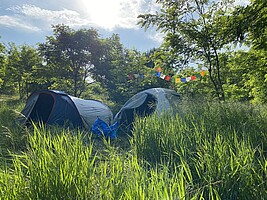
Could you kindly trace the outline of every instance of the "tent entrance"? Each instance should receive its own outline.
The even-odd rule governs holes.
[[[134,109],[133,108],[134,114],[135,114],[141,117],[149,116],[150,115],[154,112],[156,108],[157,102],[156,98],[153,95],[149,94],[148,93],[147,97],[144,102],[141,106]]]
[[[45,123],[47,122],[52,111],[55,101],[52,95],[43,93],[41,94],[39,94],[39,96],[31,113],[29,119],[31,121],[41,121]]]
[[[131,130],[131,126],[135,118],[135,116],[143,117],[148,116],[155,112],[157,105],[157,98],[150,94],[147,94],[147,96],[144,102],[138,107],[130,109],[125,109],[122,114],[122,118],[121,121],[123,121],[125,126],[129,129],[130,128]]]

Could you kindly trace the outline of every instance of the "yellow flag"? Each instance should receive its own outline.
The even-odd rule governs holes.
[[[205,75],[205,71],[203,69],[200,73],[201,76],[203,77]]]
[[[175,83],[180,83],[181,81],[181,79],[180,78],[176,78],[175,81]]]

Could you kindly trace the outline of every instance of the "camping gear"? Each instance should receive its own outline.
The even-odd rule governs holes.
[[[136,116],[143,117],[148,116],[155,112],[156,112],[160,115],[164,112],[169,111],[175,108],[175,104],[177,104],[181,98],[181,97],[178,93],[173,90],[168,89],[164,88],[152,88],[140,92],[131,97],[122,107],[119,111],[114,118],[114,122],[115,121],[119,122],[120,126],[120,128],[126,128],[127,130],[131,130],[132,128],[132,122],[134,121],[134,117]]]
[[[109,137],[113,139],[117,137],[118,127],[118,122],[116,122],[113,124],[109,126],[108,124],[99,118],[97,118],[91,128],[92,133],[97,134],[95,135]]]
[[[95,100],[86,100],[71,96],[61,91],[51,90],[45,90],[32,93],[27,100],[26,104],[24,108],[21,113],[25,116],[24,122],[28,124],[32,121],[36,122],[40,121],[47,124],[70,125],[76,128],[78,127],[90,129],[95,120],[99,118],[109,124],[113,117],[112,111],[106,105],[99,101]]]

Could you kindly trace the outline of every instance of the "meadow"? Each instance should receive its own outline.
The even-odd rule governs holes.
[[[215,199],[232,200],[243,199],[267,199],[267,107],[242,103],[226,103],[185,101],[178,105],[177,114],[173,116],[167,113],[160,117],[156,114],[146,118],[136,120],[132,136],[120,136],[114,140],[96,137],[89,132],[59,127],[48,127],[38,124],[33,127],[24,127],[17,122],[23,106],[22,102],[13,100],[11,101],[0,102],[0,199],[97,199],[130,199],[138,200],[157,199],[162,200]]]

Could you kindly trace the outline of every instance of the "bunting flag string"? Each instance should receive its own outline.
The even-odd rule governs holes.
[[[185,77],[179,77],[168,75],[163,74],[162,71],[161,67],[158,67],[156,70],[156,72],[151,72],[151,75],[163,79],[163,80],[172,82],[177,84],[179,83],[183,83],[191,81],[196,81],[194,80],[200,79],[205,76],[205,71],[203,70],[200,72],[191,76]],[[128,80],[130,80],[140,78],[142,79],[146,77],[144,76],[146,75],[142,74],[128,73]]]

